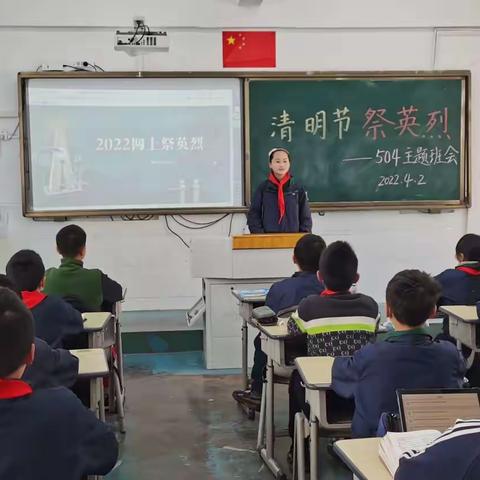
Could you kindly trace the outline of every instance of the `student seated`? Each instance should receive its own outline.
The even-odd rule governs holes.
[[[24,303],[32,312],[35,322],[36,336],[55,348],[62,347],[66,338],[83,332],[83,320],[80,313],[58,296],[45,294],[42,290],[44,286],[45,267],[41,258],[37,253],[31,250],[20,250],[9,259],[6,268],[7,276],[20,291]]]
[[[62,256],[61,265],[57,268],[49,268],[46,273],[44,292],[48,294],[55,294],[77,300],[83,311],[112,311],[114,304],[122,299],[122,286],[111,279],[99,269],[85,269],[83,261],[86,254],[86,233],[82,228],[76,225],[68,225],[58,232],[56,238],[57,251]]]
[[[352,437],[368,437],[375,436],[381,414],[398,412],[396,389],[462,388],[466,362],[451,342],[435,341],[423,328],[427,319],[435,313],[437,300],[440,294],[440,285],[426,273],[416,270],[405,270],[396,274],[388,284],[386,292],[386,304],[387,314],[396,330],[383,341],[364,346],[351,357],[335,358],[332,370],[332,389],[341,396],[355,399],[355,410],[352,425]]]
[[[0,457],[0,478],[5,479],[38,480],[79,480],[86,475],[105,475],[114,467],[118,454],[118,444],[112,431],[80,403],[73,393],[63,387],[36,390],[21,379],[27,365],[31,364],[35,354],[33,316],[13,291],[2,287],[0,291],[0,449],[2,453]]]
[[[438,305],[473,305],[480,300],[480,236],[475,234],[465,234],[458,242],[455,250],[455,254],[458,264],[455,268],[446,270],[435,277],[440,284],[442,289]]]
[[[36,337],[34,340],[35,348],[35,356],[32,364],[28,365],[22,378],[30,384],[34,389],[61,386],[68,387],[72,387],[77,380],[79,363],[78,358],[72,355],[68,350],[60,349],[53,349],[44,341]],[[0,287],[4,287],[11,290],[21,298],[21,295],[13,283],[4,275],[0,273]]]
[[[299,270],[290,277],[275,283],[271,287],[266,297],[265,304],[276,313],[287,308],[298,305],[302,299],[309,295],[322,293],[324,286],[318,279],[316,274],[320,256],[326,246],[324,241],[320,236],[312,234],[305,234],[296,243],[293,254],[293,262]],[[267,357],[261,349],[260,332],[254,340],[255,353],[251,376],[251,390],[234,390],[233,395],[235,400],[246,405],[251,408],[260,409],[260,403],[263,387],[264,373],[267,362]]]
[[[478,480],[480,476],[480,419],[473,420],[457,420],[454,426],[449,429],[423,451],[412,451],[405,453],[401,459],[395,476],[395,480],[433,479],[438,480]]]
[[[289,320],[288,325],[289,333],[296,335],[306,332],[306,337],[308,356],[332,356],[336,357],[350,355],[364,345],[371,341],[375,332],[378,315],[378,305],[371,297],[358,293],[350,293],[350,287],[359,280],[357,256],[349,244],[342,241],[335,241],[325,249],[320,258],[318,272],[318,279],[324,283],[326,289],[319,295],[311,295],[300,302],[298,310]],[[296,413],[302,410],[309,416],[309,406],[305,402],[305,390],[301,383],[301,378],[297,370],[291,377],[289,392],[290,405],[289,414],[289,432],[292,439],[294,431],[294,420]]]

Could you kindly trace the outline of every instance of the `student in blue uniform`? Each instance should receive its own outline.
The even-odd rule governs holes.
[[[261,183],[254,194],[247,217],[247,223],[251,233],[278,233],[311,232],[312,222],[307,195],[303,187],[293,182],[293,178],[290,173],[291,161],[289,152],[282,148],[275,148],[269,152],[269,163],[270,173],[267,180]]]
[[[457,420],[454,426],[445,432],[427,448],[423,451],[407,451],[400,460],[399,467],[395,475],[395,480],[419,480],[424,479],[447,480],[480,480],[480,418],[470,420]]]
[[[26,369],[22,379],[28,382],[34,389],[61,386],[68,387],[72,387],[77,380],[78,374],[79,360],[67,350],[61,349],[53,349],[44,341],[36,337],[34,340],[35,348],[35,356],[33,361]],[[0,273],[0,287],[5,287],[16,293],[21,299],[21,295],[13,283],[4,275]]]
[[[352,248],[347,242],[337,241],[329,245],[320,257],[318,273],[319,280],[323,281],[326,289],[319,295],[310,295],[300,303],[297,311],[288,322],[288,331],[292,335],[306,334],[308,356],[338,356],[351,355],[373,338],[378,318],[378,305],[371,297],[358,293],[350,293],[351,286],[359,280],[358,267],[358,259]],[[309,417],[309,407],[305,400],[305,389],[302,385],[300,375],[296,369],[291,377],[289,389],[289,433],[293,440],[295,414],[303,410]],[[337,410],[349,407],[340,399],[332,398],[328,403],[336,402]],[[293,445],[289,453],[289,461],[292,461]]]
[[[474,305],[480,298],[480,236],[475,234],[465,234],[458,242],[455,250],[455,254],[458,264],[455,268],[448,269],[439,274],[436,278],[442,287],[441,295],[438,304],[441,305]]]
[[[389,282],[386,292],[386,304],[387,314],[396,330],[383,341],[367,345],[359,350],[351,357],[336,358],[332,370],[332,387],[338,395],[355,400],[355,411],[352,423],[352,437],[368,437],[375,436],[380,417],[384,413],[398,412],[396,389],[437,388],[458,388],[462,386],[465,372],[465,361],[451,342],[435,341],[423,328],[427,319],[434,314],[440,291],[438,283],[427,274],[417,270],[406,270],[396,274]]]
[[[0,479],[37,480],[79,480],[86,475],[106,475],[115,465],[118,454],[118,444],[112,431],[80,403],[73,393],[63,387],[36,390],[21,379],[27,365],[31,363],[35,355],[33,318],[30,312],[13,291],[0,287],[0,452]]]
[[[290,277],[273,284],[267,293],[265,304],[276,313],[299,304],[301,300],[309,295],[322,293],[324,286],[318,279],[316,274],[320,256],[326,246],[325,242],[320,236],[312,234],[305,234],[296,243],[293,254],[293,262],[299,270]],[[260,409],[260,404],[263,387],[264,373],[267,362],[267,357],[261,349],[260,333],[254,340],[255,351],[254,356],[254,363],[251,374],[251,390],[237,390],[232,393],[235,400],[246,405],[251,408]]]
[[[31,250],[20,250],[11,257],[6,267],[7,276],[20,291],[24,303],[32,312],[35,322],[36,336],[55,348],[62,347],[66,338],[84,332],[81,314],[61,298],[54,295],[47,295],[42,292],[44,284],[45,267],[41,258],[37,253]]]

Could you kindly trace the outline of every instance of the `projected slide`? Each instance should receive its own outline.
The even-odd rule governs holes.
[[[152,79],[87,79],[29,79],[27,94],[27,112],[30,167],[29,175],[31,211],[73,211],[123,209],[218,207],[242,206],[241,88],[239,79],[212,78]]]

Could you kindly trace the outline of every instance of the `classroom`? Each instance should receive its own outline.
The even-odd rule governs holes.
[[[480,478],[480,272],[480,162],[479,147],[480,5],[476,0],[379,1],[258,0],[94,1],[27,0],[0,5],[0,323],[0,478],[37,479],[234,479],[403,480],[411,479],[470,480]]]

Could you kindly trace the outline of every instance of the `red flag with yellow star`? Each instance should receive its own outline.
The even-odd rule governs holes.
[[[228,68],[251,67],[276,67],[276,37],[274,31],[222,31],[223,49],[223,67]]]

